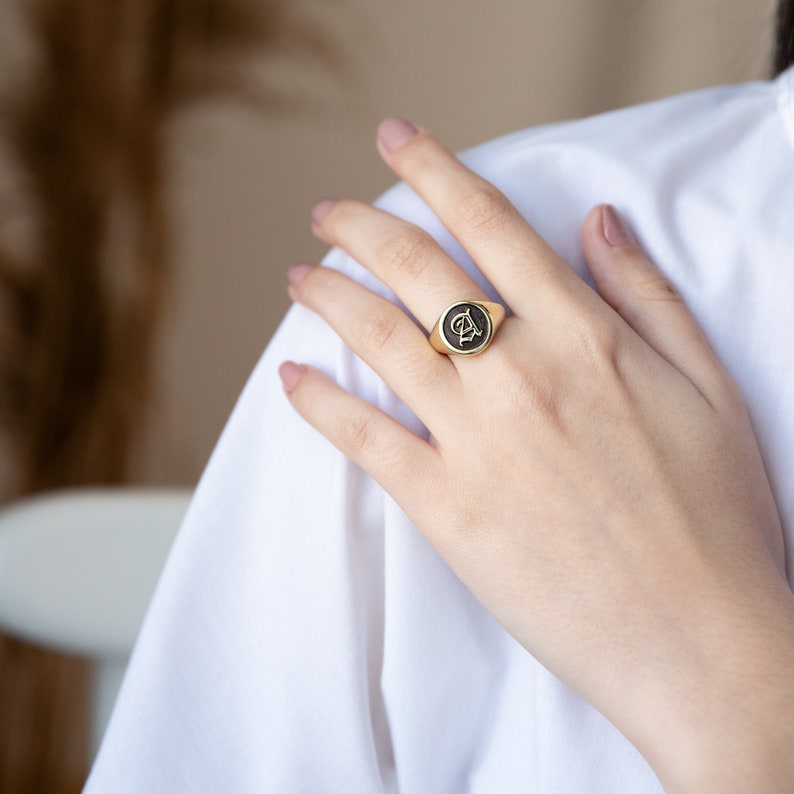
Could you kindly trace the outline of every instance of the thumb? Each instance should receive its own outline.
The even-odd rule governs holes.
[[[584,223],[582,235],[585,256],[596,286],[602,297],[646,343],[691,381],[712,405],[735,405],[738,389],[715,355],[697,322],[674,285],[648,258],[631,231],[614,208],[609,205],[600,205],[591,210]]]

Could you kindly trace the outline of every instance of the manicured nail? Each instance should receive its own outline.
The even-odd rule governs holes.
[[[287,393],[292,392],[301,378],[307,371],[306,367],[287,360],[281,364],[278,371],[282,382],[283,387]]]
[[[323,220],[331,208],[336,202],[334,199],[323,199],[314,205],[311,211],[311,219],[313,225],[319,225]]]
[[[418,128],[410,122],[405,119],[398,117],[388,117],[379,123],[377,134],[377,138],[380,144],[387,153],[391,154],[397,150],[405,144],[419,132]]]
[[[602,221],[603,235],[611,247],[635,246],[639,244],[631,231],[625,224],[615,209],[610,205],[604,205],[602,212]]]
[[[290,286],[295,287],[299,286],[304,279],[315,267],[315,265],[301,263],[293,266],[288,269],[287,274],[288,282]]]

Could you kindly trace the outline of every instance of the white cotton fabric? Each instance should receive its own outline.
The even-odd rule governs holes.
[[[285,358],[313,364],[422,434],[420,423],[322,321],[303,308],[293,307],[254,372],[208,466],[168,561],[139,640],[112,721],[86,790],[90,794],[199,794],[214,792],[293,794],[514,794],[641,794],[662,791],[656,777],[633,747],[600,715],[535,662],[476,602],[393,501],[295,414],[282,392],[276,369]],[[652,257],[678,286],[746,397],[791,546],[794,515],[794,385],[791,336],[794,289],[794,71],[773,81],[712,89],[591,118],[513,134],[467,152],[465,161],[500,187],[580,275],[585,271],[579,233],[586,212],[599,201],[616,204]],[[403,184],[383,196],[379,205],[424,227],[495,297],[470,260],[417,197]],[[381,293],[390,294],[369,273],[337,250],[326,261]]]

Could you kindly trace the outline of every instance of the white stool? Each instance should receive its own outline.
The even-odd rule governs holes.
[[[87,657],[94,663],[94,685],[91,732],[93,754],[98,749],[135,639],[169,549],[189,503],[191,489],[81,488],[43,494],[15,502],[0,511],[0,626],[5,632],[46,647]]]

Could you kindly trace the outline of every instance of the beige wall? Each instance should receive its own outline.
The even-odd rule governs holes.
[[[179,264],[160,353],[161,394],[141,478],[152,481],[192,481],[199,473],[247,375],[287,307],[284,270],[295,261],[318,259],[324,249],[309,236],[308,211],[315,199],[334,194],[372,199],[393,181],[377,158],[372,142],[375,125],[384,114],[403,114],[433,129],[457,149],[520,127],[587,114],[710,84],[757,77],[765,74],[774,0],[313,0],[301,0],[309,16],[326,28],[348,60],[348,76],[334,77],[321,67],[277,65],[269,79],[307,98],[302,112],[270,115],[228,103],[195,111],[180,127],[174,159],[174,198]]]

